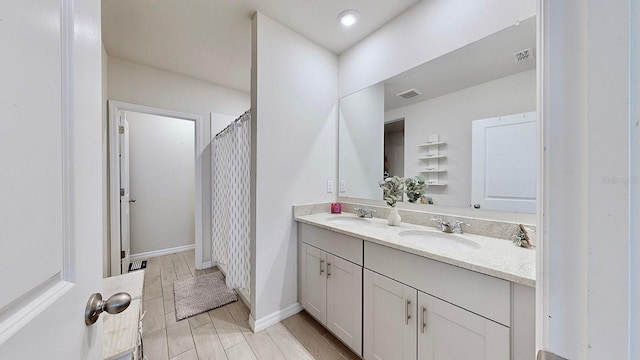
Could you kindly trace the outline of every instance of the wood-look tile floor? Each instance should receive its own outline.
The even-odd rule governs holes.
[[[143,322],[143,338],[144,352],[148,360],[175,360],[214,359],[239,360],[262,359],[266,360],[279,359],[301,360],[308,359],[325,359],[338,360],[359,358],[304,311],[295,315],[256,334],[252,333],[248,325],[249,311],[242,301],[236,302],[184,320],[176,322],[173,285],[174,281],[216,271],[218,269],[195,270],[194,252],[190,251],[148,259],[145,271],[145,282],[143,298],[143,308],[146,312]]]

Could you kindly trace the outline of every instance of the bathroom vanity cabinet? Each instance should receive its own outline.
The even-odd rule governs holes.
[[[535,359],[535,289],[529,286],[491,276],[381,244],[301,222],[298,227],[300,246],[300,295],[302,307],[364,359],[461,360],[465,359],[518,360]]]
[[[343,236],[312,227],[304,227],[302,231],[305,241],[301,245],[301,303],[308,313],[314,317],[357,354],[362,356],[362,240]]]
[[[365,247],[364,324],[364,335],[365,359],[409,359],[432,360],[442,359],[453,360],[475,359],[508,360],[510,356],[510,286],[509,282],[419,257],[375,244],[365,243]],[[392,338],[399,333],[403,334],[403,342]],[[384,317],[385,312],[393,315]],[[393,354],[403,354],[402,358]],[[465,307],[455,305],[463,303]]]

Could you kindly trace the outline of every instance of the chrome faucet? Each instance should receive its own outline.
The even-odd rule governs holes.
[[[434,221],[438,221],[439,229],[443,232],[447,233],[451,233],[452,232],[452,228],[450,222],[446,221],[445,221],[441,218],[433,218],[430,220]]]
[[[355,208],[354,211],[359,217],[364,218],[372,218],[373,214],[374,212],[375,214],[376,210],[359,208]]]
[[[451,230],[451,232],[456,233],[463,234],[462,225],[470,227],[471,225],[471,224],[463,222],[464,221],[455,221]]]

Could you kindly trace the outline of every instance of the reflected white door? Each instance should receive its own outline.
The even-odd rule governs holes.
[[[85,304],[92,293],[101,291],[102,249],[101,68],[100,1],[30,0],[5,0],[0,3],[0,65],[0,177],[0,286],[0,359],[102,359],[102,336],[100,323],[92,326],[84,325]]]
[[[120,117],[120,129],[119,133],[120,139],[119,159],[120,163],[120,187],[121,191],[120,204],[120,214],[121,232],[120,236],[121,250],[124,254],[121,264],[121,273],[128,273],[130,258],[130,206],[131,202],[136,200],[131,199],[130,188],[130,175],[129,133],[129,124],[126,118],[126,113],[121,112]]]
[[[536,129],[536,112],[530,112],[479,120],[473,120],[472,125],[472,204],[483,209],[535,213],[536,209],[537,151]]]

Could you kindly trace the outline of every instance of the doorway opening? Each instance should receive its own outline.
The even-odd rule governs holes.
[[[111,276],[127,272],[131,260],[141,260],[170,253],[195,249],[196,267],[202,266],[202,189],[200,147],[201,120],[200,116],[121,102],[109,101],[109,206],[111,261]]]
[[[384,177],[395,176],[404,177],[404,132],[405,124],[404,117],[400,119],[384,123]]]

